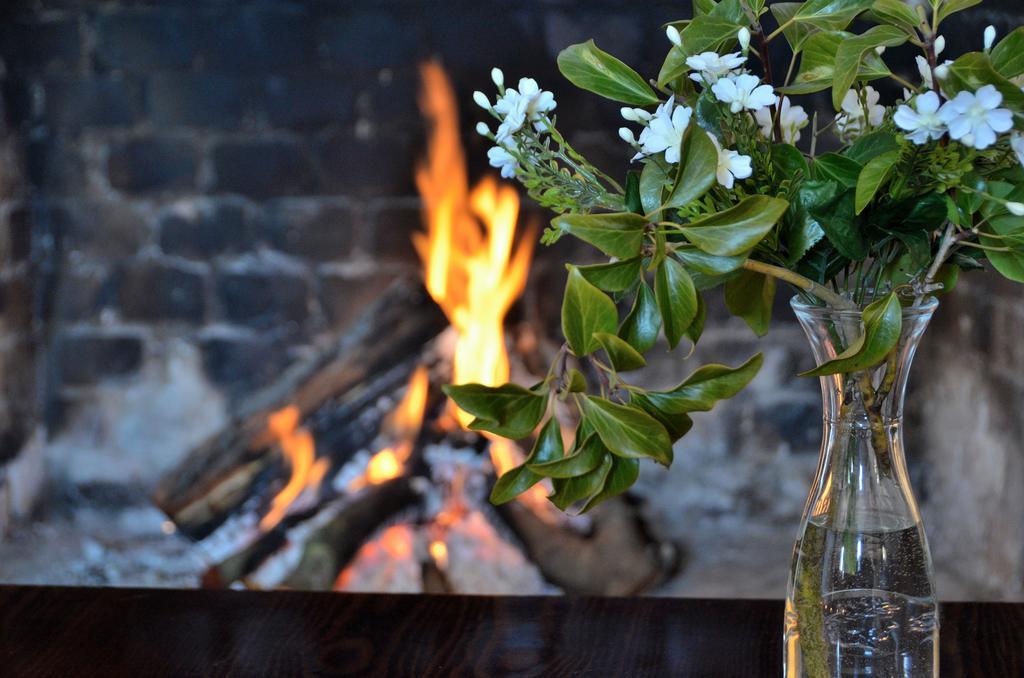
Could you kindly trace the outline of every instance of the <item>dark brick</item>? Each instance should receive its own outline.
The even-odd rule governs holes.
[[[31,329],[33,321],[33,279],[24,273],[9,276],[2,281],[3,290],[2,311],[5,333],[10,330],[16,328],[28,333]]]
[[[13,71],[23,71],[27,69],[53,70],[62,69],[72,69],[77,67],[81,54],[81,40],[77,17],[51,19],[7,21],[0,25],[0,55],[6,63],[7,68]]]
[[[43,120],[51,125],[68,128],[124,126],[132,124],[140,119],[142,110],[142,87],[138,80],[126,77],[111,76],[87,78],[52,78],[45,81],[43,88]]]
[[[18,205],[10,210],[7,217],[8,229],[9,254],[13,262],[25,261],[31,254],[32,234],[32,223],[30,208],[26,205]]]
[[[179,202],[169,207],[159,220],[160,233],[159,238],[161,249],[168,254],[200,259],[205,259],[225,253],[239,253],[251,249],[255,243],[255,237],[242,202],[235,200],[215,200],[199,198]]]
[[[145,192],[188,188],[194,185],[197,161],[195,150],[189,140],[169,138],[139,137],[111,145],[107,163],[108,179],[114,188],[130,192]]]
[[[28,182],[33,186],[57,194],[69,194],[82,192],[88,184],[84,160],[77,145],[61,135],[47,135],[29,140],[26,150],[26,165]]]
[[[280,250],[317,261],[333,261],[345,259],[350,255],[356,227],[356,215],[354,206],[347,201],[316,198],[284,198],[276,201],[269,206],[270,238],[272,244]]]
[[[265,82],[263,102],[269,122],[275,127],[298,129],[309,129],[327,126],[348,124],[352,120],[354,103],[350,74],[302,73],[300,74],[271,76]]]
[[[341,16],[327,17],[317,23],[317,41],[321,55],[348,69],[375,69],[412,63],[416,55],[416,46],[420,40],[418,22],[396,20],[394,11],[354,11]]]
[[[143,71],[164,68],[184,68],[192,63],[197,53],[197,25],[181,11],[154,9],[118,9],[100,13],[95,20],[96,39],[95,58],[101,68]]]
[[[313,185],[313,170],[309,159],[299,143],[288,140],[248,140],[222,142],[211,151],[215,175],[214,191],[236,193],[258,198],[299,194],[312,191]]]
[[[309,288],[305,279],[295,274],[273,271],[222,272],[217,281],[217,289],[225,317],[230,321],[255,327],[271,327],[288,323],[302,323],[309,316]]]
[[[231,75],[220,73],[171,73],[153,73],[148,82],[148,109],[153,122],[158,125],[169,126],[209,127],[226,128],[236,127],[241,121],[245,110],[245,81]]]
[[[384,133],[412,129],[419,134],[424,124],[417,98],[408,93],[420,91],[421,83],[419,71],[411,66],[403,69],[389,69],[378,71],[354,80],[358,93],[356,99],[356,114],[358,118],[371,121]],[[471,102],[470,93],[464,101]]]
[[[364,277],[346,277],[334,275],[326,275],[321,277],[319,285],[320,302],[328,321],[333,328],[340,330],[351,324],[370,303],[375,299],[395,280],[396,276],[387,274],[377,274]]]
[[[97,259],[115,259],[127,256],[137,251],[144,241],[146,229],[144,216],[131,205],[122,201],[68,201],[43,205],[34,212],[36,219],[33,228],[41,233],[52,234],[61,253],[65,255],[78,254]]]
[[[110,300],[110,288],[108,276],[101,271],[91,268],[79,271],[67,270],[61,273],[53,306],[53,316],[60,321],[79,321],[94,320]]]
[[[378,135],[371,139],[360,139],[350,132],[341,132],[328,135],[317,144],[317,153],[322,173],[321,182],[324,190],[362,196],[393,195],[414,195],[416,191],[413,179],[415,163],[420,153],[417,146],[410,137],[399,134]]]
[[[153,321],[182,321],[196,323],[202,322],[205,310],[203,283],[203,276],[194,272],[152,260],[129,263],[119,274],[117,288],[120,309],[124,317],[130,320]]]
[[[414,264],[420,262],[412,243],[412,234],[424,231],[421,209],[418,201],[408,200],[397,204],[383,204],[374,206],[370,212],[370,223],[367,233],[368,242],[367,247],[369,254],[377,261],[393,263]]]
[[[200,56],[204,66],[212,70],[230,70],[256,72],[297,67],[312,63],[315,58],[315,45],[311,20],[305,8],[295,6],[251,7],[229,9],[222,12],[205,13],[202,26],[199,30]]]
[[[287,339],[292,335],[280,332],[254,332],[243,330],[234,329],[227,331],[210,330],[204,333],[199,342],[204,372],[211,382],[219,386],[232,396],[241,396],[270,382],[289,362]]]
[[[143,342],[140,336],[130,333],[107,333],[76,332],[66,333],[59,337],[56,348],[57,363],[61,381],[67,385],[78,385],[91,384],[107,378],[128,376],[138,371],[143,361]]]
[[[42,108],[36,104],[37,98],[33,94],[34,88],[28,80],[15,76],[9,76],[0,81],[0,91],[2,95],[5,126],[11,128],[17,128],[34,122],[38,116],[37,108]]]

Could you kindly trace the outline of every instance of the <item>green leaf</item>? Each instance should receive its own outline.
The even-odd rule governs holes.
[[[851,158],[835,153],[828,153],[818,157],[813,164],[812,173],[816,180],[832,180],[847,188],[852,188],[856,186],[861,172],[863,168],[862,164]]]
[[[725,284],[725,303],[730,312],[744,320],[757,336],[764,336],[769,329],[776,286],[775,278],[750,271],[745,270]]]
[[[641,202],[639,184],[640,173],[635,170],[630,170],[627,174],[624,202],[626,209],[630,212],[642,215],[644,214]]]
[[[541,463],[536,462],[526,464],[529,470],[541,476],[555,478],[569,478],[582,475],[597,467],[607,455],[608,451],[598,436],[592,434],[579,444],[575,448],[570,455],[545,461]]]
[[[540,464],[562,458],[564,454],[564,450],[559,423],[555,417],[551,417],[543,427],[529,455],[522,465],[515,467],[500,476],[492,489],[490,500],[493,504],[498,505],[506,503],[521,494],[540,481],[544,477],[529,470],[527,464],[536,463]]]
[[[674,414],[663,412],[644,394],[632,394],[630,403],[640,408],[661,424],[669,435],[669,439],[673,443],[685,436],[693,426],[693,420],[686,414]]]
[[[1005,238],[991,238],[992,233],[1001,236],[1013,236],[1018,235],[1024,239],[1024,218],[1005,214],[990,219],[980,237],[981,243],[988,247],[1007,247],[1007,242]],[[987,250],[985,254],[992,266],[1002,275],[1012,281],[1024,283],[1024,247],[1019,246],[1008,252]]]
[[[863,312],[864,330],[850,346],[835,358],[811,370],[804,372],[799,376],[825,376],[835,374],[856,372],[878,365],[897,344],[901,333],[902,311],[899,300],[894,292],[874,302],[865,308]]]
[[[795,266],[824,236],[824,231],[809,212],[803,198],[799,190],[788,214],[788,218],[785,223],[783,240],[788,248],[787,264],[791,267]],[[802,187],[806,187],[809,193],[815,200],[820,194],[820,190],[833,191],[825,197],[829,200],[833,199],[838,186],[833,182],[804,182]]]
[[[857,183],[855,195],[855,207],[856,214],[861,214],[874,198],[880,188],[888,178],[900,156],[900,151],[892,151],[875,157],[866,164],[860,174]]]
[[[834,108],[840,111],[843,99],[857,78],[862,59],[867,52],[874,54],[873,50],[879,46],[892,47],[905,43],[908,38],[906,32],[893,26],[879,25],[871,28],[861,34],[841,42],[837,50],[834,68],[832,98]]]
[[[561,510],[565,511],[574,503],[592,496],[599,492],[604,485],[612,467],[612,455],[605,455],[600,465],[591,471],[583,475],[566,479],[557,479],[553,480],[555,491],[548,499]]]
[[[662,325],[661,316],[654,293],[645,281],[641,281],[633,306],[619,328],[618,335],[641,353],[650,350],[655,344]]]
[[[646,365],[646,359],[628,343],[614,334],[598,333],[595,336],[608,356],[613,367],[618,371],[629,371],[637,369]]]
[[[829,241],[841,255],[853,261],[863,260],[869,254],[869,247],[854,212],[855,195],[853,190],[847,190],[839,195],[832,203],[809,208],[810,214],[821,227]],[[800,187],[802,196],[805,187]]]
[[[570,234],[596,247],[608,256],[625,259],[637,256],[640,252],[643,240],[643,231],[648,221],[642,216],[631,213],[615,213],[611,214],[564,214],[556,217],[550,222],[553,228]]]
[[[641,204],[645,213],[650,214],[659,208],[662,204],[662,197],[665,189],[670,185],[669,168],[667,164],[656,158],[648,158],[645,162],[641,175],[639,184]]]
[[[647,402],[666,415],[678,415],[693,412],[708,412],[720,401],[734,397],[756,376],[763,364],[763,355],[758,353],[736,368],[716,364],[712,364],[701,367],[680,384],[669,391],[657,392],[649,392],[644,396]]]
[[[600,289],[609,292],[620,292],[628,289],[637,282],[640,275],[641,257],[639,256],[609,263],[583,266],[576,267],[586,280]]]
[[[517,439],[529,436],[540,422],[547,408],[547,394],[539,394],[514,384],[507,384],[497,387],[491,387],[478,384],[466,384],[462,385],[446,385],[442,387],[443,392],[449,397],[463,410],[477,418],[469,426],[474,430],[485,430],[506,438]]]
[[[862,165],[878,155],[900,149],[900,144],[895,135],[891,132],[883,130],[878,130],[862,136],[849,147],[842,155]]]
[[[702,295],[697,293],[697,313],[693,321],[686,331],[685,334],[690,340],[695,347],[703,333],[706,320],[707,309]]]
[[[664,204],[665,208],[682,207],[701,197],[714,185],[716,178],[718,152],[707,133],[697,125],[689,125],[684,137],[679,168],[673,188]]]
[[[917,36],[916,28],[920,25],[920,20],[915,13],[904,0],[874,0],[870,12],[878,19],[898,26],[912,36]]]
[[[809,166],[806,158],[801,151],[791,144],[780,143],[772,145],[771,152],[771,162],[777,173],[792,181],[799,177],[808,178],[810,173]]]
[[[662,319],[666,336],[670,349],[674,349],[697,315],[697,294],[692,279],[682,265],[673,258],[667,258],[658,269],[655,275],[655,295]]]
[[[608,456],[611,460],[611,468],[600,491],[592,496],[581,510],[581,513],[586,513],[602,502],[619,495],[625,492],[635,483],[639,476],[639,459],[629,459],[616,456]]]
[[[635,407],[621,405],[593,396],[587,396],[584,401],[584,416],[610,451],[617,456],[632,458],[651,458],[665,465],[671,463],[672,457],[671,443],[664,427],[647,413]]]
[[[613,100],[638,106],[652,105],[659,103],[659,98],[642,77],[621,61],[597,48],[592,39],[584,43],[572,45],[561,52],[557,59],[559,70],[573,84],[583,89]]]
[[[705,252],[721,256],[734,256],[748,251],[760,242],[787,210],[789,204],[784,199],[756,195],[748,197],[732,208],[690,223],[679,229],[689,241]]]
[[[689,68],[685,63],[686,57],[706,51],[716,51],[725,44],[735,42],[740,25],[745,25],[726,17],[708,14],[696,17],[680,32],[684,48],[676,47],[672,48],[658,76],[658,86],[663,86],[688,72]]]
[[[1012,78],[1024,72],[1024,27],[1018,27],[1001,40],[993,49],[991,53],[992,65],[999,74],[1006,78]]]
[[[822,30],[841,30],[847,27],[857,15],[871,7],[873,0],[809,0],[802,4],[792,17],[795,24],[808,24]]]
[[[855,37],[854,34],[843,31],[830,31],[812,34],[804,44],[800,67],[790,86],[777,88],[778,92],[785,94],[809,94],[830,88],[833,84],[835,72],[835,62],[839,47],[844,42]],[[869,52],[864,55],[863,61],[857,72],[857,79],[862,80],[871,80],[889,76],[891,73],[879,56],[873,52]]]
[[[600,344],[593,335],[598,332],[614,333],[618,323],[618,315],[614,302],[596,287],[587,281],[576,267],[569,265],[569,274],[562,307],[562,331],[574,354],[580,358],[600,348]]]
[[[682,247],[675,251],[676,256],[688,267],[700,273],[708,275],[723,275],[739,269],[747,258],[746,254],[735,256],[720,256],[712,255],[692,247]]]
[[[799,53],[810,36],[820,30],[807,22],[791,22],[790,20],[804,4],[803,2],[775,2],[768,6],[780,26],[784,26],[783,33],[793,52]]]
[[[1019,87],[996,71],[987,55],[979,52],[972,52],[962,55],[949,66],[949,75],[943,83],[944,90],[952,97],[961,91],[975,92],[984,85],[991,84],[1003,95],[1003,106],[1019,113],[1024,112],[1024,94]]]
[[[980,4],[983,0],[945,0],[940,6],[937,17],[939,23],[954,13],[965,10]]]
[[[579,393],[586,392],[587,388],[587,382],[583,374],[577,369],[574,368],[569,370],[569,377],[567,381],[567,388],[570,393]]]

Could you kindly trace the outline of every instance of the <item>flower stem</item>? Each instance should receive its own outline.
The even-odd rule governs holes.
[[[795,272],[781,267],[750,259],[743,262],[743,268],[755,272],[771,276],[789,283],[823,300],[830,306],[837,309],[855,310],[857,308],[855,304],[830,290],[826,287]]]

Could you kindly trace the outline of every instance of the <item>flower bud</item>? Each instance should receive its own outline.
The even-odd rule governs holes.
[[[940,64],[934,69],[936,77],[940,80],[944,80],[948,77],[949,73],[949,69],[948,65],[944,64]]]
[[[1024,203],[1016,202],[1008,202],[1004,204],[1008,210],[1015,216],[1024,216]]]
[[[478,134],[485,137],[488,137],[492,134],[487,124],[483,122],[478,122],[475,129]]]
[[[504,76],[502,71],[498,68],[492,68],[491,72],[491,76],[493,83],[499,88],[503,87],[504,83]]]
[[[634,133],[631,129],[624,127],[618,129],[619,137],[624,141],[632,145],[636,145],[636,139]]]
[[[479,91],[474,91],[473,96],[474,101],[477,105],[486,110],[490,110],[492,106],[488,98],[483,92]]]
[[[670,42],[674,45],[678,47],[682,47],[682,41],[680,33],[674,26],[670,25],[666,29],[666,34]]]
[[[996,38],[996,28],[992,25],[990,25],[984,29],[984,50],[987,51],[991,50]]]
[[[874,50],[876,54],[880,56],[884,54],[886,48],[884,45],[880,45],[874,48]]]
[[[627,121],[633,122],[637,122],[638,119],[635,113],[635,109],[630,107],[622,107],[620,110],[621,117]]]
[[[944,36],[940,35],[934,39],[934,45],[935,55],[938,56],[945,50],[946,42]]]
[[[739,29],[737,36],[741,50],[744,55],[748,53],[750,44],[751,36],[750,30],[745,26]]]

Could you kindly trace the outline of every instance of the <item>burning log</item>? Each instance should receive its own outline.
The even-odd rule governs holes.
[[[401,389],[421,361],[424,346],[447,326],[445,317],[419,284],[401,281],[392,286],[341,338],[285,372],[278,380],[246,401],[223,430],[194,450],[177,468],[166,474],[154,492],[154,500],[185,535],[198,540],[208,535],[251,498],[267,496],[267,487],[281,475],[280,429],[313,439],[316,457],[327,460],[303,469],[306,479],[340,467],[357,451],[369,445],[377,435],[387,413],[376,406],[378,400]]]

